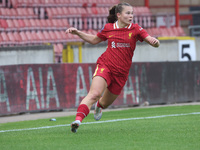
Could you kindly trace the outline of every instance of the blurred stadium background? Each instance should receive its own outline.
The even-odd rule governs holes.
[[[65,30],[69,27],[73,26],[88,33],[96,34],[104,25],[107,21],[108,12],[110,7],[121,2],[128,2],[133,6],[134,12],[134,18],[133,22],[142,26],[149,34],[158,38],[161,42],[160,48],[156,49],[142,43],[138,43],[135,53],[129,79],[121,95],[113,106],[132,105],[140,105],[147,101],[151,104],[164,104],[182,102],[192,102],[200,100],[200,31],[200,0],[170,0],[166,1],[162,0],[109,0],[0,0],[0,105],[0,115],[5,115],[15,113],[55,110],[77,107],[82,97],[86,96],[91,81],[91,77],[95,67],[95,63],[97,59],[106,49],[106,42],[95,46],[85,43],[78,37],[70,34],[66,35]]]

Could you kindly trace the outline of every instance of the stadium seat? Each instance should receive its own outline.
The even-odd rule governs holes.
[[[31,24],[34,24],[34,28],[37,30],[40,30],[41,28],[44,29],[46,28],[42,28],[42,25],[40,20],[38,19],[30,19]]]
[[[69,16],[69,11],[66,7],[62,7],[59,9],[62,9],[63,15],[67,16],[68,14]]]
[[[142,27],[147,28],[154,27],[154,24],[152,22],[152,14],[149,8],[147,7],[139,6],[137,7],[133,7],[134,16],[133,21],[135,23],[137,23],[141,25]]]
[[[91,29],[87,31],[87,33],[95,35],[99,32],[97,30],[93,30]]]
[[[54,44],[54,51],[56,55],[62,55],[63,45],[64,44],[59,43],[58,44]]]
[[[70,6],[73,7],[82,7],[82,5],[83,5],[81,0],[69,0],[70,2]]]
[[[50,8],[45,8],[45,10],[47,13],[48,18],[51,19],[52,19],[53,15],[52,9]]]
[[[38,43],[47,43],[48,41],[47,39],[45,39],[45,37],[41,31],[38,31],[36,32],[37,36],[36,37],[39,37],[35,39],[38,41]],[[35,33],[34,31],[33,34]],[[38,41],[38,40],[40,40]],[[39,41],[40,41],[40,42]]]
[[[36,43],[36,45],[40,44],[45,43],[45,40],[43,34],[41,34],[41,31],[36,32],[34,31],[33,31],[29,32],[31,31],[27,31],[25,32],[27,36],[29,39],[31,45],[35,45]]]
[[[52,40],[56,43],[58,39],[57,35],[53,32],[55,31],[51,31],[50,29],[49,34]]]
[[[10,40],[7,34],[5,33],[7,32],[1,32],[2,41],[0,42],[4,45],[9,45],[10,44]]]
[[[14,32],[13,35],[14,36],[17,43],[18,44],[20,44],[22,40],[20,35],[19,32]]]
[[[57,12],[57,18],[62,18],[67,16],[64,16],[68,14],[64,14],[63,8],[62,10],[60,7],[58,7],[56,8]]]
[[[35,23],[39,30],[42,28],[42,29],[46,29],[41,27],[43,27],[40,20],[38,19],[34,19]]]
[[[21,30],[21,31],[25,29],[25,27],[26,27],[23,19],[19,19],[17,20],[19,25],[19,30]]]
[[[81,30],[84,30],[89,33],[96,34],[98,30],[102,28],[107,21],[108,12],[110,7],[119,2],[119,0],[3,0],[7,6],[0,9],[0,30],[5,37],[0,36],[0,38],[5,44],[7,38],[11,40],[7,44],[14,44],[18,43],[23,44],[41,44],[46,42],[57,43],[64,43],[70,41],[82,41],[78,36],[70,34],[65,34],[66,29],[71,26],[75,27]],[[184,36],[185,34],[181,27],[163,28],[155,28],[155,24],[152,23],[152,15],[150,9],[147,7],[139,6],[141,7],[133,7],[135,16],[134,17],[134,23],[138,23],[143,27],[147,29],[148,33],[153,36]],[[6,8],[11,5],[13,7]]]
[[[8,25],[5,19],[0,19],[0,30],[3,31],[7,29],[8,27]]]
[[[19,30],[21,27],[18,20],[17,19],[13,19],[13,23],[16,29]]]
[[[51,19],[40,19],[40,23],[43,29],[47,30],[51,30],[54,29],[52,24]]]
[[[59,51],[57,51],[61,54],[62,54],[63,46],[63,44],[59,43],[57,44]]]
[[[12,45],[17,45],[18,43],[16,39],[15,38],[14,34],[12,32],[8,32],[7,35],[9,39],[9,44]]]
[[[167,34],[167,36],[173,37],[178,36],[178,34],[177,36],[175,32],[173,32],[172,28],[166,28]]]
[[[108,0],[97,0],[97,7],[107,7],[108,6],[108,2],[107,4]]]
[[[69,23],[67,19],[62,19],[59,21],[64,22],[62,24],[65,29],[67,29],[69,27]]]
[[[78,13],[78,9],[77,9],[74,7],[68,7],[67,10],[68,8],[69,16],[72,17],[81,17],[81,15],[82,14]]]
[[[63,45],[59,43],[60,44],[54,44],[54,48],[55,58],[55,62],[57,63],[61,63],[62,61],[62,55]]]
[[[45,22],[46,20],[46,24],[47,24],[49,29],[53,29],[53,25],[51,19],[46,19]]]
[[[53,0],[41,0],[41,1],[45,7],[55,7],[56,5],[55,1]]]
[[[59,31],[60,33],[61,38],[65,41],[67,41],[67,35],[69,35],[64,32],[66,31]]]
[[[52,27],[53,25],[54,29],[58,29],[59,27],[63,26],[62,23],[64,22],[60,21],[58,20],[60,19],[52,19],[51,21],[52,23]]]
[[[97,14],[103,16],[108,16],[109,14],[109,8],[107,7],[96,7],[96,10],[93,11],[97,11]],[[95,8],[94,6],[93,8]]]
[[[21,31],[19,34],[21,38],[21,42],[19,42],[23,45],[30,43],[30,41],[28,39],[26,34],[24,33],[26,32]]]
[[[34,44],[37,43],[36,37],[35,34],[33,38],[33,34],[29,31],[25,31],[25,34],[27,38],[27,42],[30,46],[30,44]]]
[[[64,39],[60,31],[54,31],[54,35],[55,34],[57,38],[57,42],[65,42],[67,40],[65,39]]]
[[[13,18],[16,14],[17,16],[17,13],[13,11],[15,11],[15,9],[3,8],[1,8],[0,11],[0,18],[5,19]]]
[[[6,21],[8,25],[7,31],[8,30],[9,31],[13,30],[17,30],[16,26],[14,25],[16,24],[14,24],[12,19],[7,19]]]
[[[48,31],[43,31],[44,39],[49,43],[53,43],[55,41],[53,39],[50,35]]]
[[[161,33],[159,29],[157,28],[151,28],[150,31],[151,29],[152,36],[157,37],[161,36]]]
[[[41,7],[41,0],[32,0],[32,3],[30,3],[32,7]]]
[[[32,8],[27,8],[26,10],[28,14],[28,17],[31,18],[38,18],[38,16],[34,14],[34,9]]]
[[[2,36],[1,35],[0,33],[0,44],[1,46],[4,45]]]
[[[53,7],[51,8],[50,8],[53,14],[53,18],[57,18],[59,15],[57,9],[58,8]]]
[[[178,32],[179,36],[185,36],[186,35],[182,27],[181,28],[180,26],[176,28]]]
[[[70,1],[68,0],[55,0],[56,6],[62,7],[65,6],[70,6]]]
[[[27,9],[23,8],[17,8],[16,10],[17,14],[16,18],[18,18],[19,20],[19,18],[23,19],[27,18],[28,13],[25,11]]]
[[[39,20],[42,28],[48,28],[49,27],[48,24],[47,24],[45,19],[41,19]]]
[[[34,30],[39,28],[36,23],[35,19],[29,19],[31,29]]]
[[[25,26],[24,29],[28,30],[32,30],[33,29],[31,23],[29,19],[24,19],[23,21]]]

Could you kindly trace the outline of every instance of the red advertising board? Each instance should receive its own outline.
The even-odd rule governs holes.
[[[95,64],[35,64],[33,65],[23,65],[1,66],[0,69],[0,115],[4,115],[25,112],[29,112],[49,110],[56,110],[70,108],[74,108],[78,106],[82,98],[87,95],[92,80],[92,76],[95,68]],[[128,80],[117,100],[111,106],[132,105],[137,105],[145,101],[149,101],[152,104],[180,102],[193,101],[197,101],[200,96],[200,62],[194,63],[134,63],[131,67]]]

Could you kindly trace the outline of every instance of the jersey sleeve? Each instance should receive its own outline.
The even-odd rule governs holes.
[[[97,36],[103,40],[104,41],[108,40],[107,39],[106,34],[106,24],[101,30],[101,31],[97,33]]]
[[[138,31],[137,35],[137,39],[141,42],[143,42],[144,39],[149,35],[145,29],[144,29],[138,25],[137,26],[137,33]]]

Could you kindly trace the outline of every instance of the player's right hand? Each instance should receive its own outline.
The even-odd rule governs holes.
[[[78,30],[76,28],[72,27],[68,28],[65,32],[66,34],[70,33],[73,34],[77,34],[78,32]]]

